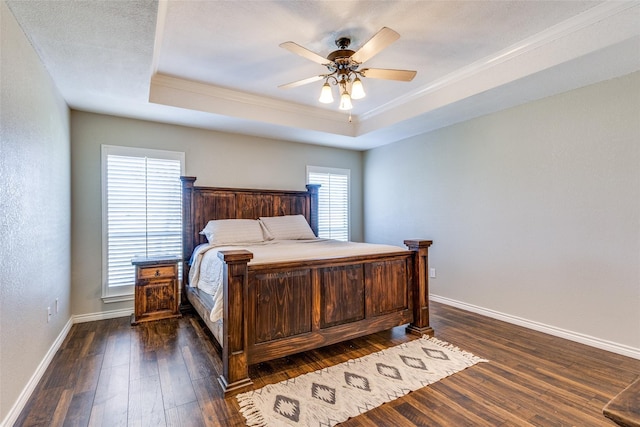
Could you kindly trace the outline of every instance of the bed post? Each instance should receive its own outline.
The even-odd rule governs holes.
[[[248,262],[253,258],[253,254],[246,250],[219,251],[218,257],[224,261],[223,282],[223,297],[224,301],[223,322],[223,336],[222,351],[223,373],[218,379],[225,396],[253,384],[248,375],[248,367],[247,350],[248,340],[246,319],[248,314],[246,309],[248,294]]]
[[[193,240],[194,233],[193,230],[194,225],[192,212],[193,206],[193,190],[196,177],[185,176],[181,176],[180,179],[182,183],[182,250],[183,268],[182,279],[180,289],[181,295],[180,304],[183,308],[189,306],[186,296],[186,287],[188,279],[189,269],[188,261],[193,251],[195,242]]]
[[[433,242],[429,240],[405,240],[404,243],[409,249],[414,252],[413,261],[413,275],[412,279],[413,293],[413,321],[407,328],[407,332],[416,335],[433,335],[434,332],[429,323],[429,297],[428,278],[429,274],[428,263],[428,249]]]
[[[321,184],[307,184],[306,187],[309,194],[310,203],[309,210],[309,220],[310,226],[315,235],[318,236],[319,228],[318,230],[319,225],[318,214],[318,194]]]

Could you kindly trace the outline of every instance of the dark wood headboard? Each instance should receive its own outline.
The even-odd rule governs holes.
[[[306,191],[290,191],[205,187],[193,186],[196,178],[184,176],[180,178],[182,183],[183,255],[185,262],[189,259],[195,247],[202,243],[206,243],[206,238],[198,233],[206,226],[209,220],[238,218],[243,219],[257,219],[262,216],[275,216],[300,214],[305,216],[315,234],[318,235],[318,191],[319,185],[309,184]]]

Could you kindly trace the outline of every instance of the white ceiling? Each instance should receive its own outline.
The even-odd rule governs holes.
[[[11,1],[6,2],[38,53],[70,107],[79,110],[304,142],[363,150],[519,104],[640,70],[640,1],[226,1]],[[367,98],[355,101],[350,123],[349,114],[317,101],[323,81],[284,90],[277,86],[327,72],[322,66],[279,47],[282,42],[293,41],[323,56],[336,49],[334,40],[340,36],[350,36],[354,51],[385,25],[400,33],[401,38],[364,64],[368,67],[418,70],[413,82],[363,79]]]

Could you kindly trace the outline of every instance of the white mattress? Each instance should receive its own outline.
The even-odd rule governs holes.
[[[199,245],[194,251],[189,277],[189,285],[200,289],[213,296],[214,306],[210,315],[211,321],[215,322],[221,319],[223,314],[222,292],[223,274],[223,263],[217,256],[218,251],[244,249],[253,253],[253,258],[248,265],[255,265],[287,261],[297,261],[338,258],[351,256],[401,252],[406,252],[407,249],[397,246],[390,245],[347,242],[325,239],[315,239],[313,240],[276,240],[253,244],[245,244],[241,246]]]

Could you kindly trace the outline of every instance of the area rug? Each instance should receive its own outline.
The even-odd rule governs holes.
[[[260,389],[237,395],[241,411],[249,426],[272,427],[285,425],[323,427],[332,426],[413,391],[426,386],[484,360],[441,340],[424,337],[353,360],[264,387]]]

